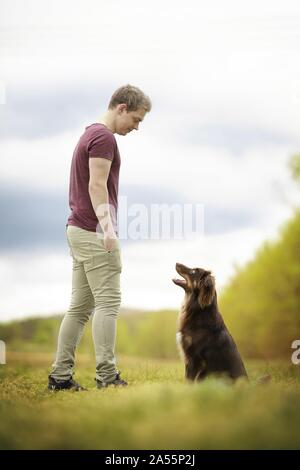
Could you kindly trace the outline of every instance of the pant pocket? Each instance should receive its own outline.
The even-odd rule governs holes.
[[[69,253],[71,257],[72,256],[74,259],[74,254],[72,248],[68,235],[67,231],[66,234],[66,238],[69,249]]]
[[[121,272],[122,270],[122,266],[121,255],[119,247],[118,248],[108,252],[109,251],[106,252],[108,261],[110,268],[117,271],[117,272]]]

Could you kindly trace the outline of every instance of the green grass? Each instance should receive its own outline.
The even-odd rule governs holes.
[[[52,355],[9,354],[7,365],[0,366],[0,449],[294,449],[300,447],[300,367],[286,362],[275,362],[247,361],[246,365],[251,379],[250,385],[242,381],[233,386],[220,379],[210,379],[200,384],[186,384],[183,379],[183,367],[180,361],[157,360],[119,357],[118,364],[124,378],[128,379],[131,386],[121,389],[96,390],[94,383],[93,360],[88,356],[80,356],[75,379],[89,388],[88,392],[75,393],[68,391],[52,393],[46,390],[48,372]],[[257,378],[266,373],[272,373],[272,382],[267,385],[256,385]]]

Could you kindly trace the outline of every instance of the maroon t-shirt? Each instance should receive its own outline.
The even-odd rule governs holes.
[[[113,133],[105,125],[98,123],[94,123],[86,128],[77,145],[74,151],[72,160],[70,176],[69,197],[69,204],[71,212],[66,225],[73,225],[86,230],[95,232],[96,230],[102,232],[98,219],[95,214],[91,201],[88,189],[90,175],[89,170],[89,158],[105,158],[112,161],[107,184],[109,202],[114,208],[110,211],[114,229],[118,234],[117,223],[118,195],[119,171],[121,162],[116,140]]]

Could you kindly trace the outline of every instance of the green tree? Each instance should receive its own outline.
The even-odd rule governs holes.
[[[300,154],[296,154],[292,155],[289,161],[289,165],[293,179],[298,182],[300,183]]]

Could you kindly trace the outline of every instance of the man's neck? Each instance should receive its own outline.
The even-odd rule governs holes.
[[[100,118],[99,123],[100,123],[104,125],[110,130],[114,133],[116,132],[115,125],[115,117],[113,113],[109,110]]]

